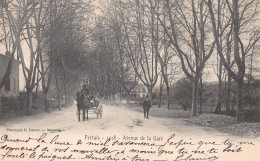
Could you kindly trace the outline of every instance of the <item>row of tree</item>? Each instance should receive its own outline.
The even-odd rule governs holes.
[[[221,109],[221,102],[223,94],[222,82],[227,76],[226,86],[227,99],[226,112],[230,112],[231,83],[233,79],[237,85],[237,122],[244,122],[244,113],[242,103],[244,79],[247,75],[250,81],[255,72],[253,69],[257,59],[257,43],[259,39],[259,28],[255,22],[260,22],[257,18],[259,14],[259,2],[254,0],[233,1],[223,0],[190,0],[186,1],[178,0],[173,1],[167,0],[120,0],[108,1],[96,12],[90,2],[78,0],[1,0],[1,25],[3,41],[7,51],[13,58],[16,54],[22,64],[24,77],[26,81],[26,90],[28,94],[28,114],[30,114],[32,103],[32,91],[37,90],[40,83],[46,102],[46,113],[48,110],[47,95],[52,84],[56,88],[58,101],[60,103],[60,98],[63,93],[67,101],[74,95],[82,78],[84,82],[89,84],[90,91],[106,98],[114,98],[116,93],[126,92],[129,100],[130,91],[140,82],[146,86],[151,97],[156,84],[160,84],[160,101],[163,87],[166,89],[168,109],[170,109],[170,89],[171,83],[179,75],[185,75],[192,84],[192,117],[202,111],[203,85],[205,77],[205,70],[209,70],[211,64],[216,72],[219,82],[219,90],[217,110]],[[5,76],[1,81],[0,87],[2,87],[10,72],[8,69]],[[25,53],[25,46],[30,49]],[[29,57],[29,63],[24,59]],[[210,60],[214,61],[213,65]]]
[[[0,88],[2,88],[9,77],[12,65],[12,61],[15,56],[16,55],[22,66],[22,70],[25,82],[25,87],[27,95],[27,107],[26,116],[31,114],[33,100],[32,99],[33,90],[34,91],[42,90],[45,104],[45,111],[49,113],[48,94],[49,90],[52,86],[57,88],[58,105],[60,109],[61,92],[66,96],[66,103],[68,104],[78,84],[80,76],[83,74],[82,67],[78,66],[79,61],[83,62],[81,58],[85,58],[87,38],[86,26],[85,26],[89,19],[88,14],[92,12],[92,7],[90,3],[86,2],[66,0],[1,0],[1,41],[4,44],[6,52],[10,57],[9,63],[5,74],[3,78],[1,78]]]
[[[244,80],[247,72],[252,76],[253,65],[256,65],[257,51],[257,43],[260,37],[259,32],[259,26],[257,26],[259,11],[259,1],[249,0],[239,1],[235,0],[231,1],[223,0],[211,1],[213,0],[193,0],[185,1],[177,0],[173,1],[167,0],[162,1],[156,0],[117,0],[108,4],[103,11],[103,17],[98,26],[102,31],[98,30],[99,37],[96,41],[95,47],[100,56],[96,60],[100,66],[100,73],[98,77],[91,76],[100,88],[107,90],[110,95],[123,90],[130,91],[134,85],[138,80],[146,86],[151,96],[154,87],[158,82],[166,87],[168,102],[168,108],[170,108],[170,83],[176,74],[176,68],[182,69],[182,71],[192,83],[192,116],[202,112],[203,84],[203,76],[212,64],[209,60],[213,61],[213,67],[217,75],[219,81],[218,100],[217,111],[221,110],[221,102],[223,94],[222,82],[227,76],[227,99],[226,112],[230,113],[231,91],[231,83],[233,79],[236,83],[237,109],[237,122],[244,122],[243,98]],[[251,66],[247,68],[246,63],[251,61]],[[114,86],[119,83],[122,86]]]

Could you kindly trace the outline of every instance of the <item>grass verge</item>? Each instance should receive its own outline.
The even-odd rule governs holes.
[[[150,111],[150,116],[156,117],[167,118],[175,118],[184,119],[188,122],[195,125],[211,127],[220,131],[221,132],[227,133],[232,135],[244,137],[250,137],[254,138],[260,136],[260,123],[248,123],[250,122],[236,124],[236,119],[233,117],[223,115],[213,114],[202,114],[192,118],[190,118],[191,114],[191,111],[175,110],[169,110],[164,107],[160,108],[154,107],[152,107]],[[137,111],[142,112],[143,112],[143,108],[139,106],[139,107],[131,105],[125,105],[128,107]]]

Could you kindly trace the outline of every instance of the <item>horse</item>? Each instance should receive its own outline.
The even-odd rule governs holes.
[[[83,96],[85,95],[81,92],[79,90],[76,94],[77,108],[77,113],[78,121],[80,122],[80,113],[81,109],[83,113],[82,112],[83,117],[82,120],[85,121],[85,111],[87,111],[87,121],[88,119],[88,111],[90,108],[90,98],[86,96]]]

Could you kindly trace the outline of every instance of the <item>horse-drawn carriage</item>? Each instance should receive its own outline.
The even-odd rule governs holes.
[[[87,96],[83,96],[85,95],[81,93],[83,92],[77,92],[76,96],[77,106],[77,115],[78,121],[80,121],[82,117],[83,122],[85,119],[85,114],[87,114],[87,121],[88,119],[88,114],[95,114],[97,118],[97,119],[102,117],[103,109],[102,105],[98,100],[94,99],[94,97]]]

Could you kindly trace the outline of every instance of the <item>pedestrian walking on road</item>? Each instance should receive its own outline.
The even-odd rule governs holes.
[[[151,107],[151,103],[148,95],[147,95],[144,100],[143,104],[144,114],[144,118],[147,118],[147,120],[149,116],[147,115],[149,115],[149,111]]]

